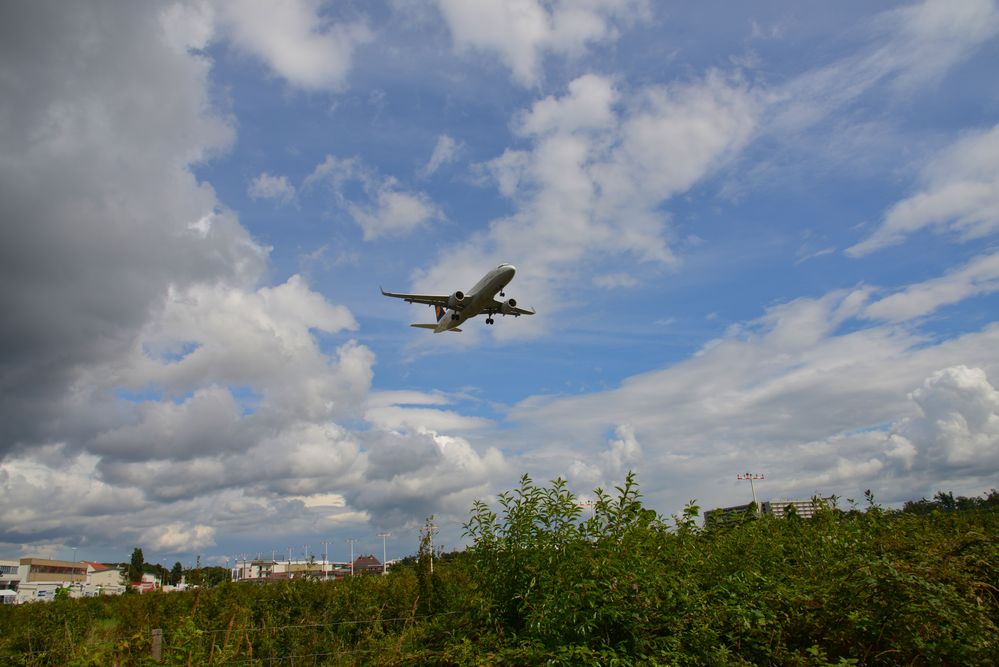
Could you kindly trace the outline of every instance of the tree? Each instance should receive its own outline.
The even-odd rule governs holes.
[[[175,563],[170,574],[170,579],[171,585],[178,585],[183,577],[183,566],[179,561]]]
[[[424,614],[433,613],[433,587],[434,564],[433,537],[436,531],[436,527],[433,522],[434,516],[430,515],[426,518],[424,526],[421,530],[420,537],[419,552],[417,564],[417,572],[420,612]]]
[[[144,564],[144,556],[141,548],[135,547],[133,551],[128,569],[129,582],[138,582],[142,580]]]

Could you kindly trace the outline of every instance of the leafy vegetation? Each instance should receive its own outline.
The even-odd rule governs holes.
[[[679,516],[664,518],[644,506],[632,475],[612,495],[597,489],[593,510],[584,510],[562,480],[539,486],[525,476],[517,489],[501,495],[497,508],[476,502],[465,527],[472,547],[441,559],[432,553],[433,524],[427,520],[417,558],[385,577],[371,576],[329,583],[302,580],[262,586],[229,583],[190,592],[73,600],[0,608],[0,663],[20,665],[151,664],[151,630],[163,629],[163,664],[412,665],[581,665],[750,665],[999,665],[999,516],[994,493],[971,504],[940,493],[934,501],[918,501],[899,513],[881,509],[869,494],[865,509],[824,509],[814,519],[760,517],[706,531],[697,525],[698,508],[691,503]]]

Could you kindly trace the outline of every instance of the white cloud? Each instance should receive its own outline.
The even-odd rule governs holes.
[[[286,176],[273,176],[266,172],[263,172],[253,179],[247,191],[251,198],[256,199],[274,199],[285,203],[290,201],[295,198],[296,191],[295,187],[289,182]]]
[[[401,188],[398,180],[392,177],[381,178],[354,158],[341,159],[328,154],[323,162],[317,165],[305,182],[304,187],[309,188],[325,182],[330,185],[339,203],[351,216],[363,231],[364,240],[370,241],[386,236],[405,236],[443,216],[442,212],[425,194],[418,192],[408,192]],[[362,184],[365,196],[361,201],[348,197],[347,186],[354,182]]]
[[[943,306],[954,304],[970,297],[999,291],[999,252],[979,257],[943,276],[908,286],[903,290],[871,303],[865,310],[864,315],[869,318],[891,321],[903,321],[926,315]]]
[[[614,40],[618,34],[618,29],[648,16],[648,3],[644,0],[603,0],[542,2],[538,0],[438,0],[438,6],[449,28],[456,47],[496,54],[511,71],[514,80],[522,85],[535,85],[542,79],[542,59],[548,53],[573,57],[584,54],[590,45]]]
[[[501,452],[491,446],[480,454],[468,440],[429,431],[408,437],[385,431],[376,431],[367,438],[366,449],[368,455],[364,484],[358,485],[352,499],[356,505],[367,508],[383,524],[404,522],[412,517],[425,517],[436,510],[463,516],[474,499],[489,492],[493,480],[508,473],[508,466]]]
[[[924,186],[921,191],[897,203],[890,208],[881,224],[870,237],[846,250],[848,255],[858,257],[901,242],[911,234],[926,228],[956,235],[959,240],[966,241],[983,237],[999,230],[999,124],[988,130],[968,134],[935,158],[922,171]]]
[[[739,488],[724,475],[748,469],[768,474],[761,493],[771,497],[835,493],[855,497],[866,488],[876,488],[889,500],[924,495],[945,483],[965,493],[979,493],[996,471],[995,391],[984,378],[999,373],[999,327],[995,326],[951,340],[933,343],[907,330],[885,326],[840,328],[863,313],[869,291],[832,293],[821,299],[801,299],[775,307],[757,321],[735,329],[681,363],[627,378],[617,389],[575,396],[533,397],[514,407],[509,417],[520,425],[517,445],[529,453],[520,462],[549,477],[568,473],[578,487],[605,480],[613,469],[637,469],[647,494],[664,507],[679,507],[686,499],[710,497],[718,505],[740,501]],[[619,446],[607,448],[604,432],[626,422],[632,430],[613,439]],[[977,470],[969,467],[976,456],[984,463]]]
[[[189,50],[201,50],[206,48],[215,33],[215,13],[212,5],[208,2],[177,2],[168,5],[160,12],[159,19],[168,43],[179,52],[185,52]]]
[[[367,205],[349,204],[347,208],[353,218],[361,226],[366,242],[382,237],[406,235],[425,225],[434,218],[440,217],[440,211],[427,196],[420,193],[409,193],[398,190],[396,180],[389,178],[378,185],[373,195],[373,201]]]
[[[214,4],[220,31],[237,47],[260,60],[275,73],[299,88],[314,90],[338,90],[344,87],[357,48],[371,39],[372,35],[364,20],[336,23],[322,15],[320,0],[286,0],[278,3],[265,0],[218,0]]]
[[[589,74],[570,81],[566,95],[560,98],[550,96],[534,103],[529,111],[522,112],[515,119],[514,126],[517,132],[525,136],[539,136],[551,133],[570,133],[587,130],[603,130],[614,126],[617,121],[614,114],[614,107],[620,97],[610,78]]]
[[[464,416],[454,411],[425,406],[441,406],[451,404],[450,399],[441,394],[426,394],[418,392],[379,392],[370,396],[364,417],[366,421],[379,428],[390,431],[415,433],[440,432],[457,432],[481,429],[491,424],[488,419]]]
[[[92,20],[92,6],[74,5],[53,12],[31,3],[17,8],[18,25],[31,25],[32,40],[0,39],[5,120],[0,129],[5,158],[0,164],[0,200],[6,224],[0,226],[0,279],[7,288],[0,295],[0,309],[15,314],[0,323],[0,390],[9,398],[0,407],[0,420],[7,430],[2,447],[64,439],[69,422],[77,434],[104,427],[100,422],[110,418],[107,403],[87,393],[86,371],[114,363],[131,350],[149,312],[156,309],[172,284],[180,291],[205,282],[247,287],[261,278],[268,253],[219,202],[210,186],[197,180],[188,166],[226,149],[235,135],[227,119],[213,110],[208,90],[210,61],[199,55],[177,49],[168,42],[153,5],[117,5],[100,21]],[[73,62],[72,69],[55,64]],[[115,49],[95,48],[112,43]]]
[[[891,86],[896,94],[907,95],[919,87],[932,86],[948,71],[999,32],[999,13],[991,0],[972,0],[957,7],[945,0],[928,0],[908,6],[884,12],[874,17],[867,28],[870,45],[823,67],[811,70],[771,91],[769,102],[773,117],[767,127],[775,134],[795,133],[825,120],[865,94],[879,87]]]
[[[149,552],[158,552],[164,554],[187,553],[195,553],[207,547],[215,546],[216,529],[210,526],[200,524],[192,525],[181,522],[172,522],[166,525],[158,526],[143,533],[139,539],[142,544],[146,545]]]
[[[610,274],[602,274],[593,277],[593,285],[606,289],[625,288],[635,287],[639,284],[637,279],[632,275],[625,273],[614,273]]]
[[[520,266],[516,289],[525,292],[541,313],[551,314],[562,300],[556,297],[563,281],[572,280],[582,258],[596,260],[626,254],[641,261],[672,265],[676,261],[667,241],[666,217],[660,206],[719,168],[749,140],[756,122],[757,101],[745,85],[712,72],[702,81],[682,85],[645,87],[629,94],[618,90],[610,78],[586,74],[570,83],[564,96],[548,96],[515,116],[514,128],[529,144],[528,150],[510,150],[485,165],[486,171],[517,209],[510,216],[492,221],[488,231],[447,252],[449,260],[416,276],[416,289],[454,289],[454,284],[469,285],[481,275],[482,268],[503,260]],[[542,315],[512,327],[496,327],[499,336],[535,335],[544,325]]]
[[[428,163],[420,170],[420,175],[424,177],[429,177],[438,171],[444,165],[454,162],[457,158],[462,149],[463,145],[448,135],[443,133],[439,137]]]
[[[910,396],[919,406],[921,415],[906,419],[896,427],[896,432],[914,445],[921,455],[926,456],[926,465],[960,469],[988,478],[999,473],[999,393],[990,382],[982,369],[960,365],[936,371]]]

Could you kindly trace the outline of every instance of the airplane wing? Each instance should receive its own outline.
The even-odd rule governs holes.
[[[387,292],[380,288],[383,295],[402,299],[410,303],[415,303],[448,307],[450,295],[431,295],[395,293]]]
[[[516,306],[504,313],[503,306],[503,302],[494,299],[490,310],[498,314],[509,314],[514,316],[529,315],[537,314],[533,308],[529,309],[526,309]]]

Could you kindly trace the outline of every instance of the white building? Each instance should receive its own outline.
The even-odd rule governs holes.
[[[295,578],[334,579],[349,575],[350,569],[350,563],[316,560],[279,561],[262,559],[238,559],[231,571],[232,581],[244,581],[259,582],[276,581]]]
[[[15,560],[0,559],[0,604],[11,604],[16,601],[17,591],[20,580],[19,573],[19,561]]]
[[[123,593],[126,589],[123,573],[119,566],[114,566],[93,562],[84,562],[87,566],[87,579],[83,594],[88,597],[103,595],[115,595]]]
[[[122,574],[118,567],[89,562],[78,562],[36,558],[22,558],[18,560],[0,560],[0,597],[3,603],[19,603],[54,600],[59,589],[66,589],[71,598],[119,594],[125,591]]]
[[[18,569],[19,581],[16,600],[18,604],[26,602],[53,600],[59,588],[68,588],[71,595],[82,596],[87,581],[87,568],[86,563],[37,558],[20,558]]]

